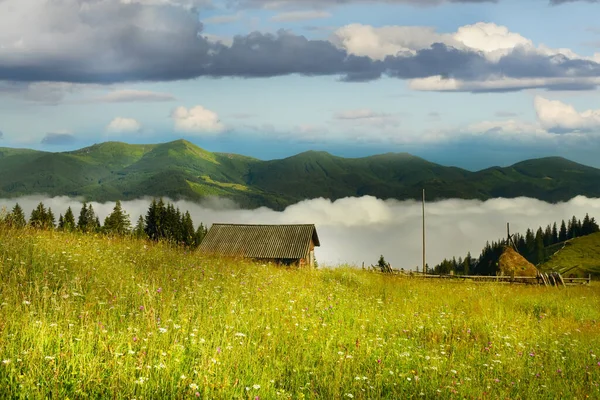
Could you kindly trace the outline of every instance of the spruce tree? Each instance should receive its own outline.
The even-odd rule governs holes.
[[[87,203],[85,202],[84,202],[80,211],[77,224],[77,229],[81,231],[82,232],[87,232],[88,230],[87,208]]]
[[[207,229],[203,224],[202,222],[201,222],[196,231],[195,236],[195,246],[198,247],[206,235],[207,233]]]
[[[48,209],[45,216],[44,217],[44,228],[47,229],[55,229],[55,217],[50,207]]]
[[[27,223],[25,217],[25,215],[22,209],[18,203],[16,203],[11,212],[9,215],[9,222],[12,226],[17,228],[21,228],[25,227]]]
[[[40,202],[35,209],[32,210],[29,222],[30,225],[35,228],[43,228],[45,224],[47,218],[46,213],[47,213],[45,207],[42,202]]]
[[[68,207],[63,219],[63,230],[68,231],[73,231],[76,227],[76,225],[73,212],[72,211],[71,207]]]
[[[149,237],[146,235],[145,228],[145,223],[144,218],[141,214],[138,219],[137,223],[134,229],[133,230],[133,234],[136,238],[140,239]]]
[[[536,233],[535,240],[535,244],[534,257],[532,257],[534,261],[534,264],[538,264],[543,262],[545,258],[545,250],[543,236],[543,232],[541,228],[539,228]]]
[[[567,240],[567,234],[568,234],[566,225],[564,220],[562,220],[558,236],[559,242],[563,242],[563,241]]]
[[[62,214],[59,214],[58,227],[56,228],[60,231],[63,231],[64,229],[64,218]]]
[[[552,227],[552,244],[555,244],[559,242],[559,239],[557,225],[555,221]]]
[[[187,210],[183,216],[182,225],[182,231],[183,243],[188,246],[193,246],[195,242],[195,232],[191,216]]]
[[[131,224],[129,216],[122,208],[119,200],[117,200],[114,208],[111,214],[107,216],[104,222],[104,231],[107,233],[122,235],[129,233],[131,228]]]

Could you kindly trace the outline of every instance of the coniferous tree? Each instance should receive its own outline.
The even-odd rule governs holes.
[[[138,219],[137,223],[134,229],[133,230],[133,234],[137,239],[147,238],[147,236],[145,230],[145,223],[144,218],[141,214]]]
[[[88,230],[88,223],[87,214],[88,216],[87,209],[87,204],[88,203],[84,202],[80,211],[77,224],[77,229],[83,232],[87,232]]]
[[[552,227],[552,244],[555,244],[559,242],[559,238],[558,233],[557,224],[555,221]]]
[[[62,214],[59,214],[58,227],[56,228],[60,231],[63,231],[64,229],[64,218]]]
[[[531,256],[534,253],[535,249],[535,236],[532,230],[531,229],[527,229],[526,236],[525,235],[526,247],[526,258]]]
[[[535,244],[534,257],[532,257],[535,264],[538,264],[543,262],[545,258],[545,250],[543,234],[541,227],[537,230],[535,238]]]
[[[201,222],[198,227],[195,234],[195,246],[198,247],[206,235],[208,230],[203,224],[202,222]]]
[[[191,216],[187,210],[183,217],[182,225],[183,239],[184,244],[188,246],[193,246],[195,242],[195,232]]]
[[[63,230],[68,231],[73,231],[76,227],[76,225],[73,212],[71,208],[72,207],[68,207],[63,218]]]
[[[40,229],[44,228],[47,223],[47,218],[48,220],[46,208],[42,202],[40,202],[35,209],[32,210],[29,222],[29,224],[33,227]]]
[[[568,233],[566,225],[564,220],[562,220],[559,232],[558,239],[559,237],[559,242],[563,242],[563,241],[567,240],[568,236],[567,238]]]
[[[49,207],[45,216],[44,223],[44,227],[47,229],[55,229],[55,217],[50,207]]]
[[[17,202],[8,216],[8,223],[12,226],[17,228],[21,228],[25,227],[27,223],[25,217],[25,215],[22,209],[18,203]]]
[[[149,239],[157,241],[160,237],[161,215],[159,207],[156,199],[153,199],[150,205],[146,215],[145,222],[145,233]]]
[[[119,200],[117,200],[115,205],[111,214],[106,217],[104,223],[104,231],[111,234],[124,235],[130,232],[131,224],[129,216],[122,208],[121,204]]]
[[[552,229],[550,225],[547,225],[546,229],[545,229],[543,237],[544,245],[545,246],[550,246],[552,243]]]
[[[463,272],[464,275],[469,275],[472,261],[472,257],[470,252],[468,252],[466,257],[464,261],[464,265]]]

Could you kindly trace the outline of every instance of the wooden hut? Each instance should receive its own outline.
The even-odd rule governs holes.
[[[248,258],[265,262],[273,262],[277,264],[314,267],[314,246],[321,246],[314,224],[278,225],[216,224],[212,225],[200,245],[199,250],[204,253]]]

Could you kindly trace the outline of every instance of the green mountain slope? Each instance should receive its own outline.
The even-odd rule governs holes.
[[[564,243],[564,247],[559,248],[550,259],[541,266],[541,270],[550,270],[557,271],[566,276],[587,276],[587,274],[600,275],[600,233],[596,233],[590,235],[570,240]]]
[[[576,195],[600,197],[600,170],[575,163],[562,158],[547,158],[525,161],[506,168],[495,167],[476,172],[453,167],[445,167],[405,153],[390,153],[368,157],[347,159],[322,152],[310,151],[280,160],[263,161],[240,155],[209,152],[185,140],[177,140],[169,143],[145,145],[134,145],[118,142],[105,142],[71,152],[53,153],[22,149],[0,148],[0,197],[9,197],[34,194],[81,196],[98,201],[123,200],[149,196],[165,196],[198,200],[207,196],[219,196],[231,198],[245,208],[266,206],[278,209],[307,198],[323,197],[334,199],[350,196],[372,195],[380,198],[419,199],[424,187],[429,200],[448,198],[484,199],[495,197],[527,196],[553,202],[567,200]]]

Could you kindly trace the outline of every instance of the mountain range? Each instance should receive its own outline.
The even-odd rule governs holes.
[[[167,143],[146,145],[136,145],[119,142],[106,142],[69,152],[48,152],[25,149],[0,148],[0,197],[9,198],[34,194],[78,196],[99,202],[140,198],[144,196],[161,196],[177,199],[199,200],[208,196],[216,196],[230,198],[246,209],[264,206],[279,210],[289,205],[308,198],[326,197],[333,200],[349,196],[371,195],[384,199],[420,199],[425,188],[428,200],[455,198],[483,200],[498,197],[511,198],[525,196],[551,202],[566,201],[577,195],[600,198],[600,170],[558,157],[551,157],[524,161],[507,167],[493,167],[474,172],[459,168],[443,166],[406,153],[390,153],[360,158],[337,157],[326,152],[310,151],[283,159],[264,161],[242,155],[209,152],[185,140],[178,140]]]

